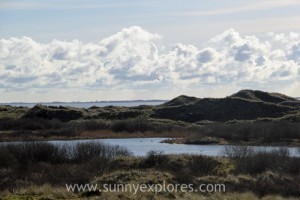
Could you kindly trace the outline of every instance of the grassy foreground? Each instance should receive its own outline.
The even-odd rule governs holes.
[[[256,153],[247,147],[241,147],[227,148],[223,153],[228,157],[210,157],[198,155],[166,155],[160,152],[150,152],[144,157],[134,157],[126,149],[116,146],[111,146],[95,143],[83,143],[73,146],[57,146],[44,142],[40,143],[33,142],[29,143],[2,145],[0,151],[0,199],[262,199],[300,199],[300,157],[291,157],[286,149],[280,149],[269,152],[261,151]],[[161,184],[165,183],[171,185],[181,184],[192,184],[192,188],[196,189],[202,184],[224,184],[227,189],[214,192],[185,192],[181,191],[175,192],[160,191],[156,193],[152,191],[134,193],[130,192],[118,192],[80,191],[76,190],[72,191],[67,191],[66,184],[97,184],[101,189],[105,184],[116,185],[137,184]]]
[[[6,200],[26,200],[31,199],[29,200],[60,199],[104,199],[102,200],[109,199],[113,200],[132,199],[137,199],[144,200],[153,199],[157,200],[174,199],[200,200],[296,200],[300,198],[288,197],[283,197],[276,195],[270,195],[263,197],[259,197],[251,192],[241,193],[232,193],[222,194],[218,193],[209,195],[189,194],[177,194],[169,196],[160,194],[158,195],[150,194],[138,195],[114,193],[106,193],[98,197],[86,197],[79,195],[68,193],[66,193],[64,188],[55,188],[48,185],[44,185],[37,187],[31,187],[26,189],[22,189],[17,192],[18,193],[13,195],[8,193],[3,195],[1,199]]]

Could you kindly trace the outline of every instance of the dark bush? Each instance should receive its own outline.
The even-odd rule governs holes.
[[[18,163],[15,157],[8,151],[4,149],[3,150],[0,146],[0,169],[3,168],[12,168],[18,164]]]
[[[206,156],[198,155],[196,155],[189,159],[187,166],[189,168],[190,172],[193,176],[197,176],[212,175],[217,173],[217,171],[216,169],[221,165],[220,162],[216,161],[216,160]]]
[[[90,142],[86,143],[81,143],[74,145],[70,153],[70,155],[71,159],[77,162],[82,162],[93,159],[94,158],[113,158],[117,156],[122,156],[127,155],[127,156],[131,154],[128,150],[119,146],[112,146],[104,144],[97,142]]]
[[[77,122],[75,126],[79,129],[89,131],[98,130],[109,129],[109,123],[105,121],[101,120],[84,120],[86,121],[82,121],[78,123]]]
[[[168,155],[166,155],[161,151],[150,151],[149,153],[148,151],[146,158],[142,161],[141,166],[141,167],[146,168],[161,167],[161,165],[166,164],[168,161]]]
[[[3,159],[10,160],[12,155],[21,165],[27,166],[33,163],[40,162],[47,162],[55,164],[57,163],[80,162],[84,162],[90,160],[94,158],[103,158],[110,159],[119,156],[123,155],[128,156],[132,154],[126,149],[122,147],[118,146],[105,145],[105,144],[93,142],[85,143],[81,143],[73,145],[62,145],[54,144],[47,142],[23,142],[19,143],[15,143],[5,144],[0,147],[1,152],[7,156],[0,157]]]
[[[39,118],[35,119],[25,119],[22,118],[18,119],[0,119],[0,130],[20,130],[24,131],[28,130],[32,131],[37,130],[41,130],[58,129],[64,127],[64,124],[61,122],[57,120],[48,120]]]
[[[300,188],[299,183],[295,182],[291,177],[285,176],[281,174],[271,173],[273,172],[268,172],[263,174],[259,174],[254,188],[253,187],[254,192],[258,194],[260,196],[264,196],[270,194],[274,194],[278,193],[284,196],[299,196],[300,194]]]
[[[63,162],[68,159],[67,158],[67,153],[66,148],[62,146],[60,147],[50,143],[44,142],[24,142],[20,143],[13,143],[2,146],[7,151],[13,155],[18,161],[20,163],[24,165],[28,165],[35,162],[45,162],[56,163]]]
[[[225,147],[225,155],[231,158],[235,164],[235,173],[245,173],[256,174],[264,172],[269,170],[278,172],[282,173],[293,174],[300,174],[300,157],[291,157],[290,153],[289,153],[288,149],[284,148],[280,148],[273,150],[261,150],[255,151],[250,148],[246,147],[237,147],[231,146],[233,147]]]
[[[110,128],[112,131],[119,132],[143,132],[153,130],[153,124],[152,127],[150,123],[147,119],[141,118],[137,118],[135,119],[121,120],[113,121]]]

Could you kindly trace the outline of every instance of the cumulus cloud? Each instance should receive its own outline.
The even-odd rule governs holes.
[[[188,88],[203,85],[248,84],[293,83],[299,81],[300,73],[300,35],[296,33],[281,34],[269,33],[262,37],[252,36],[242,36],[236,31],[232,29],[226,31],[210,40],[200,49],[192,45],[187,45],[179,43],[169,46],[162,46],[162,39],[160,35],[148,32],[139,27],[129,27],[97,43],[86,43],[76,40],[70,42],[54,40],[49,43],[39,43],[28,37],[3,39],[0,40],[0,89],[9,91],[26,90],[37,88],[41,89],[78,88],[87,90],[108,89],[123,89],[130,90],[141,89],[145,90],[159,87],[164,88]]]

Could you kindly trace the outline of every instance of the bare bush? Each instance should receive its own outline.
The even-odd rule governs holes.
[[[253,148],[248,146],[226,146],[224,149],[224,150],[223,154],[227,157],[232,158],[242,158],[252,155],[254,152]]]
[[[17,160],[20,164],[28,165],[35,162],[46,162],[57,163],[65,161],[67,158],[66,153],[66,149],[63,147],[56,146],[50,143],[44,142],[25,142],[21,143],[13,143],[5,145],[4,144],[1,148],[12,154]]]
[[[289,150],[286,148],[280,148],[272,150],[263,149],[256,151],[250,149],[246,147],[235,147],[226,147],[224,151],[226,156],[232,159],[235,165],[235,173],[248,173],[255,174],[270,170],[284,173],[293,174],[300,174],[300,157],[291,157]]]

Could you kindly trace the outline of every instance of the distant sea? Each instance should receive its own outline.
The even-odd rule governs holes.
[[[119,106],[132,107],[142,105],[159,105],[164,103],[168,101],[166,100],[134,100],[130,101],[105,101],[85,102],[44,102],[30,103],[20,102],[4,103],[0,103],[0,105],[9,105],[18,107],[22,106],[31,108],[38,104],[49,106],[54,106],[58,107],[58,106],[84,108],[89,108],[93,106],[101,107],[110,106]],[[300,100],[300,97],[296,97],[296,99]]]
[[[89,108],[93,106],[101,107],[110,106],[121,106],[130,107],[142,105],[157,105],[162,104],[166,102],[166,100],[135,100],[133,101],[106,101],[86,102],[54,102],[34,103],[24,103],[20,102],[8,103],[0,103],[0,105],[9,105],[18,107],[20,106],[27,107],[31,108],[38,104],[49,106],[57,106],[55,107],[62,106],[67,107],[67,106],[71,107],[84,108]]]

